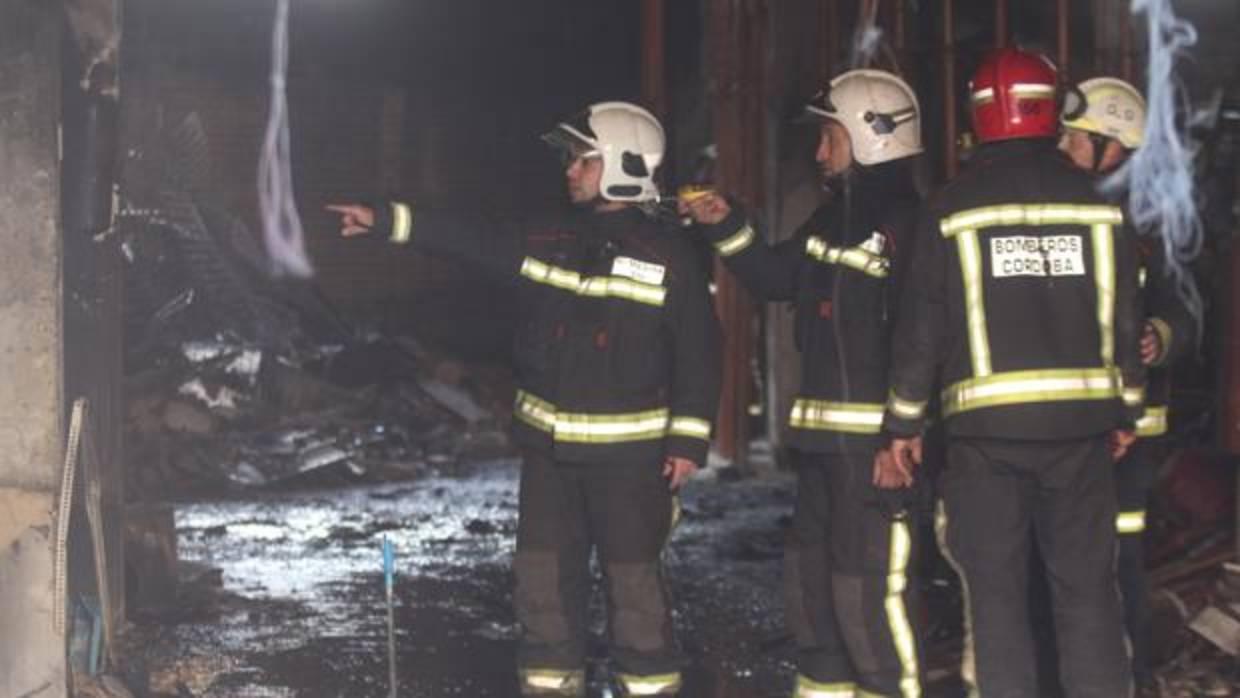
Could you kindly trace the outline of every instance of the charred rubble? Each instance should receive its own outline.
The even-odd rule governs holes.
[[[471,378],[467,368],[428,349],[411,331],[384,332],[378,319],[368,324],[344,318],[311,282],[273,277],[256,235],[223,201],[212,185],[209,142],[202,119],[191,113],[173,128],[160,131],[129,153],[118,220],[127,266],[125,336],[126,441],[130,456],[127,493],[141,499],[280,485],[362,482],[410,477],[450,466],[462,457],[502,453],[506,447],[495,409],[504,401]]]

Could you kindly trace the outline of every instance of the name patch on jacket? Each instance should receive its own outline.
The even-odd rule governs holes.
[[[1083,251],[1083,238],[1077,235],[1058,235],[1041,237],[1020,236],[994,237],[990,241],[992,277],[1001,278],[1027,276],[1039,277],[1052,276],[1082,276],[1086,274]]]
[[[628,278],[639,282],[654,285],[662,285],[665,274],[665,266],[646,262],[624,256],[615,257],[611,271],[611,275]]]

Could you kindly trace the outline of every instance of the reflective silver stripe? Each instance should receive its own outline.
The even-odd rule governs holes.
[[[393,221],[390,239],[393,243],[404,244],[408,242],[411,236],[412,216],[412,210],[409,205],[399,202],[392,202],[391,204]]]
[[[980,245],[977,230],[963,230],[956,238],[961,268],[970,351],[974,376],[988,376],[992,372],[990,351],[984,299],[984,288]]]
[[[1110,368],[1091,369],[1057,369],[1005,372],[984,377],[963,380],[948,387],[942,394],[944,415],[949,415],[974,409],[1004,405],[1075,400],[1098,400],[1119,398],[1121,392],[1119,376],[1115,370]]]
[[[1009,93],[1022,97],[1040,97],[1051,98],[1055,96],[1055,86],[1051,85],[1035,83],[1015,83],[1008,87]]]
[[[1116,529],[1119,534],[1131,534],[1143,532],[1146,527],[1146,510],[1131,511],[1121,512],[1117,515],[1116,524]]]
[[[656,439],[671,435],[704,439],[709,439],[710,425],[706,420],[684,416],[671,419],[669,408],[660,408],[630,413],[574,413],[559,411],[555,405],[524,391],[518,390],[514,407],[514,418],[534,428],[549,434],[558,442],[577,443],[616,443]]]
[[[970,581],[963,569],[952,555],[948,541],[949,518],[944,501],[940,500],[936,503],[935,520],[935,533],[940,552],[957,574],[962,586],[963,616],[964,636],[960,675],[967,689],[967,698],[979,698],[979,689],[977,681],[975,640],[971,596]]]
[[[730,256],[742,251],[751,245],[755,237],[755,233],[750,225],[746,224],[736,232],[723,240],[714,243],[714,246],[721,256]]]
[[[836,402],[803,398],[797,398],[792,407],[789,419],[790,426],[794,428],[870,434],[881,431],[882,419],[885,405],[881,404]]]
[[[1101,341],[1100,352],[1103,366],[1112,366],[1114,362],[1114,335],[1113,330],[1115,306],[1115,261],[1114,242],[1111,223],[1097,223],[1092,226],[1092,236],[1095,280],[1097,296],[1097,314]]]
[[[1132,407],[1138,407],[1143,405],[1145,393],[1144,388],[1124,388],[1122,391],[1122,399],[1125,405]]]
[[[994,97],[994,92],[993,88],[984,88],[971,92],[971,101],[976,104],[981,104],[993,101]]]
[[[893,390],[889,395],[887,406],[887,410],[897,417],[910,420],[923,418],[928,401],[917,402],[901,399]]]
[[[681,676],[678,672],[658,675],[640,676],[620,673],[619,678],[624,687],[626,694],[631,696],[662,695],[673,693],[679,690],[681,686]]]
[[[1123,213],[1115,206],[1062,204],[1043,204],[1012,204],[981,207],[958,212],[940,220],[940,232],[945,237],[951,237],[961,232],[999,226],[1031,225],[1084,225],[1105,224],[1117,225],[1123,222]]]
[[[1168,431],[1168,408],[1164,407],[1147,407],[1143,415],[1136,423],[1136,432],[1139,437],[1151,437],[1163,435]]]
[[[794,698],[856,698],[856,685],[850,682],[837,682],[827,683],[817,682],[802,674],[798,674],[795,687]]]
[[[868,275],[878,278],[884,278],[888,276],[890,263],[887,258],[858,246],[850,248],[831,247],[825,240],[816,236],[812,236],[806,239],[806,254],[817,261],[827,264],[834,264],[849,267]]]
[[[647,284],[618,276],[582,277],[579,273],[550,265],[532,257],[525,257],[520,270],[521,275],[537,283],[548,285],[583,296],[594,297],[616,297],[654,306],[663,306],[668,291],[665,287]]]
[[[680,436],[700,439],[703,440],[710,440],[711,424],[706,420],[692,417],[678,416],[672,416],[668,431],[669,436]]]
[[[884,604],[894,647],[901,666],[900,691],[903,698],[918,698],[921,694],[915,641],[904,598],[908,583],[907,569],[911,555],[912,541],[907,522],[902,520],[896,520],[892,524],[887,582],[887,591]]]

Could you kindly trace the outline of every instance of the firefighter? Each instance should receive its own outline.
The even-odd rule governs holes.
[[[893,342],[890,395],[883,424],[892,441],[879,469],[906,483],[920,459],[920,433],[936,386],[947,439],[947,462],[937,485],[941,498],[935,521],[941,547],[961,577],[965,606],[966,634],[962,674],[973,695],[1036,698],[1038,689],[1028,603],[1030,545],[1035,542],[1043,558],[1051,594],[1062,684],[1068,698],[1113,698],[1130,695],[1131,679],[1114,568],[1116,506],[1112,463],[1136,437],[1131,433],[1141,410],[1145,374],[1138,353],[1140,321],[1135,253],[1123,231],[1123,212],[1103,200],[1092,179],[1058,151],[1057,70],[1046,57],[1010,47],[985,54],[969,86],[974,130],[981,144],[968,169],[928,202],[919,221]]]
[[[1131,644],[1134,678],[1139,686],[1148,686],[1152,679],[1149,652],[1149,610],[1143,546],[1146,506],[1159,464],[1167,456],[1166,435],[1170,394],[1170,367],[1193,350],[1195,333],[1194,320],[1176,290],[1174,280],[1168,277],[1160,240],[1142,239],[1139,280],[1143,289],[1144,322],[1140,347],[1141,360],[1149,369],[1145,410],[1137,425],[1138,440],[1118,464],[1115,475],[1119,510],[1116,525],[1119,542],[1118,573],[1124,607],[1125,623]],[[1115,172],[1143,142],[1146,108],[1142,97],[1135,87],[1117,78],[1101,77],[1087,80],[1068,93],[1061,122],[1065,128],[1059,146],[1078,167],[1100,178]]]
[[[514,230],[473,214],[398,201],[375,207],[348,205],[328,207],[341,216],[343,235],[367,233],[461,261],[512,289],[521,309],[514,354],[517,384],[512,437],[523,450],[515,570],[515,607],[523,632],[517,655],[522,695],[584,696],[591,550],[596,551],[606,582],[610,622],[609,649],[623,695],[675,695],[681,686],[680,657],[675,644],[661,555],[674,523],[678,489],[705,461],[721,381],[720,338],[704,272],[687,242],[648,214],[659,194],[653,177],[664,155],[664,129],[649,112],[632,104],[605,101],[558,125],[543,138],[564,156],[566,189],[575,210],[547,222]]]
[[[816,160],[832,196],[787,240],[768,247],[740,209],[718,194],[707,194],[684,205],[725,264],[755,296],[767,301],[793,303],[797,344],[802,356],[801,386],[788,418],[788,438],[797,475],[797,500],[785,550],[785,585],[788,620],[798,644],[798,675],[794,695],[800,698],[833,698],[839,696],[916,696],[920,690],[918,655],[908,607],[912,532],[905,507],[891,505],[871,481],[887,390],[888,303],[893,279],[893,258],[902,251],[918,204],[910,160],[921,151],[919,106],[914,92],[897,76],[877,70],[854,70],[839,75],[806,106],[806,114],[820,128]]]

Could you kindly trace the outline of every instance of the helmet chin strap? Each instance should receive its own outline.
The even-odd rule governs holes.
[[[1101,168],[1108,144],[1110,140],[1108,137],[1093,133],[1089,133],[1088,136],[1092,146],[1092,153],[1093,157],[1092,170],[1096,173],[1102,172]]]

